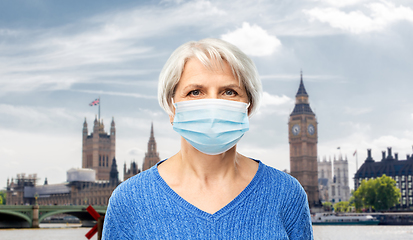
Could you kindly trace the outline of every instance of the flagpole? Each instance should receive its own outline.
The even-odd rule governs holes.
[[[356,149],[356,173],[358,170],[358,153]]]
[[[98,112],[99,124],[100,122],[100,110],[101,100],[99,95],[99,105]]]

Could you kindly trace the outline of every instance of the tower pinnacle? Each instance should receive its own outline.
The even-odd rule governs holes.
[[[157,151],[156,143],[154,135],[153,125],[153,121],[151,124],[151,130],[150,137],[148,142],[148,146],[147,153],[145,153],[145,156],[142,168],[142,171],[144,171],[150,168],[154,165],[160,160],[159,155],[159,154]]]
[[[308,95],[304,86],[302,74],[302,70],[301,73],[301,75],[299,88],[296,95],[296,103],[293,111],[290,115],[290,116],[304,114],[315,115],[311,109],[308,101],[309,95]]]
[[[304,86],[303,79],[302,71],[301,69],[300,83],[299,88],[297,92],[296,97],[301,96],[307,96],[308,98],[308,95]]]
[[[154,133],[153,126],[153,122],[151,122],[151,128],[150,139],[154,139]]]

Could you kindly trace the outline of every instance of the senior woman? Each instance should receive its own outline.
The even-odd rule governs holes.
[[[239,154],[236,150],[236,144],[249,128],[249,117],[257,110],[262,92],[261,83],[254,63],[236,47],[224,41],[216,39],[206,39],[196,42],[188,42],[174,51],[166,63],[159,77],[158,97],[160,105],[169,115],[173,129],[181,135],[181,149],[177,154],[158,163],[150,169],[129,179],[118,186],[111,196],[104,224],[103,239],[312,239],[312,230],[306,194],[297,180],[285,173],[270,167],[257,160]]]

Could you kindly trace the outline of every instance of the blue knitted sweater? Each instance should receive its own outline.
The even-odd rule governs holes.
[[[289,175],[259,162],[259,168],[249,185],[232,201],[214,214],[210,214],[199,209],[187,202],[171,189],[158,173],[157,165],[129,179],[118,186],[111,196],[104,223],[103,234],[103,240],[126,239],[307,239],[313,239],[311,222],[306,194],[297,180]]]

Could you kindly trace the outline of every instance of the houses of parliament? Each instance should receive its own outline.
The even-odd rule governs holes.
[[[82,135],[82,168],[67,170],[67,182],[59,184],[48,184],[47,178],[42,186],[36,183],[37,178],[36,174],[30,175],[19,174],[16,179],[7,182],[7,204],[13,205],[18,204],[34,204],[37,195],[39,204],[44,205],[54,204],[59,205],[83,205],[87,204],[98,205],[107,205],[112,192],[120,183],[116,157],[116,125],[113,117],[110,125],[109,132],[105,131],[104,121],[95,117],[91,134],[89,130],[86,118],[83,124]],[[348,184],[348,164],[347,159],[334,161],[334,178],[332,178],[331,162],[317,162],[318,124],[316,117],[309,104],[309,96],[305,88],[302,73],[296,97],[295,107],[290,115],[288,125],[288,137],[290,149],[290,174],[298,180],[307,194],[310,207],[317,206],[321,201],[329,201],[333,198],[342,201],[348,200],[349,191]],[[152,167],[160,160],[154,133],[154,127],[151,123],[149,140],[147,144],[147,148],[141,170],[134,161],[128,167],[124,162],[123,171],[123,181]]]
[[[35,204],[36,197],[39,205],[107,205],[109,198],[116,187],[120,184],[119,175],[116,158],[116,130],[114,118],[113,117],[110,126],[109,133],[106,132],[103,120],[95,118],[92,131],[89,135],[86,118],[83,124],[82,135],[82,168],[75,169],[73,168],[67,171],[67,182],[58,184],[48,184],[47,177],[42,185],[37,184],[37,174],[28,175],[22,174],[18,174],[16,179],[7,180],[7,205],[12,205]],[[132,162],[129,169],[124,163],[123,173],[124,181],[133,176],[152,167],[160,160],[155,139],[153,125],[152,123],[147,148],[143,162],[142,169],[139,169],[136,162]]]

